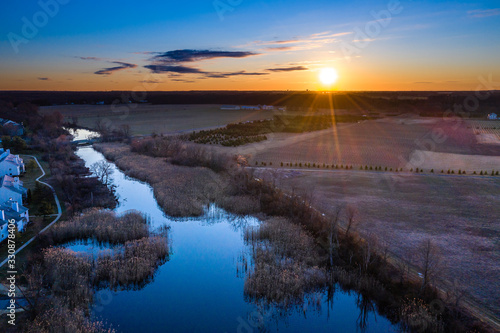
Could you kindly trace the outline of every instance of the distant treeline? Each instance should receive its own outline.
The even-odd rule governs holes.
[[[456,106],[462,106],[466,108],[467,97],[473,97],[476,92],[340,92],[332,93],[301,91],[201,91],[175,92],[143,92],[139,94],[125,91],[99,92],[65,92],[27,91],[2,91],[0,95],[0,99],[13,104],[14,106],[26,102],[30,102],[42,106],[66,104],[87,104],[140,103],[163,104],[209,104],[264,105],[286,106],[292,110],[310,110],[335,108],[340,109],[357,110],[361,112],[380,111],[424,113],[431,116],[447,110],[457,111]],[[481,113],[498,112],[498,105],[500,105],[500,91],[492,91],[488,98],[479,101],[478,105],[473,108],[473,113]],[[141,95],[139,100],[137,95]]]

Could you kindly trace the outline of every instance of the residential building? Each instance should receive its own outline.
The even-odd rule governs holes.
[[[29,210],[18,202],[13,200],[8,200],[8,201],[0,205],[0,219],[2,218],[7,221],[14,220],[17,228],[19,232],[24,232],[26,226],[29,222]]]
[[[10,149],[6,150],[0,147],[0,177],[5,175],[12,176],[18,176],[25,172],[25,165],[23,159],[17,155],[11,154]]]
[[[24,198],[27,194],[27,189],[23,187],[23,182],[17,177],[13,177],[6,175],[0,178],[0,203],[4,203],[11,200],[18,202],[22,204]]]
[[[240,106],[234,105],[224,105],[219,109],[224,110],[239,110],[241,109]]]
[[[0,242],[4,241],[8,236],[8,221],[4,220],[5,219],[0,219]]]
[[[246,110],[260,110],[260,107],[258,106],[242,106],[241,109]]]
[[[11,136],[20,136],[24,135],[25,130],[23,125],[18,123],[11,120],[0,118],[0,124],[3,128],[4,133]]]

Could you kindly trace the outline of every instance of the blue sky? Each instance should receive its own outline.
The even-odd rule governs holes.
[[[84,1],[42,0],[42,4],[57,3],[59,8],[53,17],[46,15],[38,1],[5,3],[0,22],[1,89],[80,90],[112,90],[131,89],[145,81],[156,81],[155,90],[232,89],[252,90],[323,89],[317,77],[322,68],[333,67],[339,72],[339,80],[332,89],[347,90],[454,90],[475,89],[478,76],[500,76],[498,61],[500,54],[500,4],[495,1],[460,2],[452,1],[402,1],[397,4],[392,1],[265,1],[231,0],[173,2],[169,1],[126,1],[101,3],[93,0]],[[165,59],[157,56],[175,50],[212,51],[193,61]],[[32,23],[47,18],[32,36],[23,35],[24,18]],[[373,14],[385,11],[391,6],[398,9],[387,20],[377,21]],[[360,31],[366,35],[374,24],[379,24],[373,35],[360,37],[355,33]],[[13,48],[12,38],[24,38],[22,42]],[[250,53],[243,57],[240,52]]]

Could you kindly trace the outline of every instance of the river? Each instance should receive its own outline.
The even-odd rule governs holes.
[[[181,219],[168,217],[158,205],[154,197],[152,188],[147,184],[127,176],[113,164],[113,181],[119,201],[116,212],[124,212],[133,208],[148,215],[156,227],[167,223],[171,228],[170,233],[172,252],[169,260],[158,269],[152,282],[137,290],[112,291],[104,290],[97,292],[96,303],[93,309],[93,318],[109,324],[119,332],[328,332],[358,332],[365,325],[365,332],[396,332],[398,328],[372,310],[364,317],[360,309],[358,294],[345,292],[337,288],[331,302],[327,302],[327,291],[318,294],[314,297],[320,301],[312,303],[306,300],[304,304],[287,311],[278,310],[275,306],[257,303],[246,298],[244,294],[245,275],[238,271],[240,257],[250,252],[243,238],[243,227],[258,224],[258,220],[252,217],[239,218],[214,206],[208,207],[203,217]],[[104,159],[102,154],[88,146],[78,148],[77,155],[84,160],[87,166]],[[75,134],[75,139],[83,139],[92,132],[79,129]]]

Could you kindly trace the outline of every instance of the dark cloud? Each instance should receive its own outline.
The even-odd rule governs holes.
[[[169,64],[176,63],[193,62],[210,59],[221,58],[243,58],[259,54],[251,52],[233,51],[222,51],[200,50],[182,49],[184,50],[175,50],[162,53],[156,53],[152,60],[155,62],[167,63]]]
[[[225,78],[235,76],[256,76],[267,75],[270,73],[249,72],[251,73],[244,71],[238,71],[240,72],[224,73],[206,73],[206,75],[205,76],[209,78]]]
[[[48,81],[51,79],[47,77],[38,77],[38,80],[44,81]]]
[[[94,74],[101,75],[110,75],[114,72],[125,69],[134,68],[138,67],[137,66],[136,64],[132,64],[123,62],[122,62],[115,61],[110,63],[117,64],[120,66],[111,67],[102,69],[95,72]]]
[[[204,78],[225,78],[235,76],[251,76],[268,75],[269,73],[250,72],[242,71],[225,73],[223,72],[209,72],[203,71],[197,68],[182,66],[153,65],[146,65],[145,68],[149,69],[155,73],[169,73],[171,77],[176,77],[181,76],[178,74],[202,74]],[[177,80],[172,79],[176,82]]]
[[[174,66],[166,65],[152,64],[154,65],[149,65],[143,66],[148,69],[149,69],[154,73],[169,73],[190,74],[194,74],[192,73],[198,74],[202,73],[203,74],[207,72],[202,71],[199,69],[191,67],[183,66]]]
[[[182,64],[196,62],[210,59],[223,58],[243,58],[258,55],[258,53],[239,51],[222,51],[200,50],[185,49],[181,50],[175,50],[162,53],[158,52],[150,53],[155,55],[150,60],[152,64],[143,66],[155,73],[168,73],[170,77],[175,77],[186,74],[202,74],[200,79],[211,78],[226,78],[234,76],[250,76],[267,75],[270,73],[247,72],[243,70],[236,72],[215,72],[205,71],[195,67],[185,66]],[[188,80],[178,79],[172,79],[172,81],[185,82],[193,82]]]
[[[276,72],[282,72],[299,71],[308,70],[309,68],[302,66],[297,66],[295,67],[289,67],[273,68],[267,69],[267,71]]]

